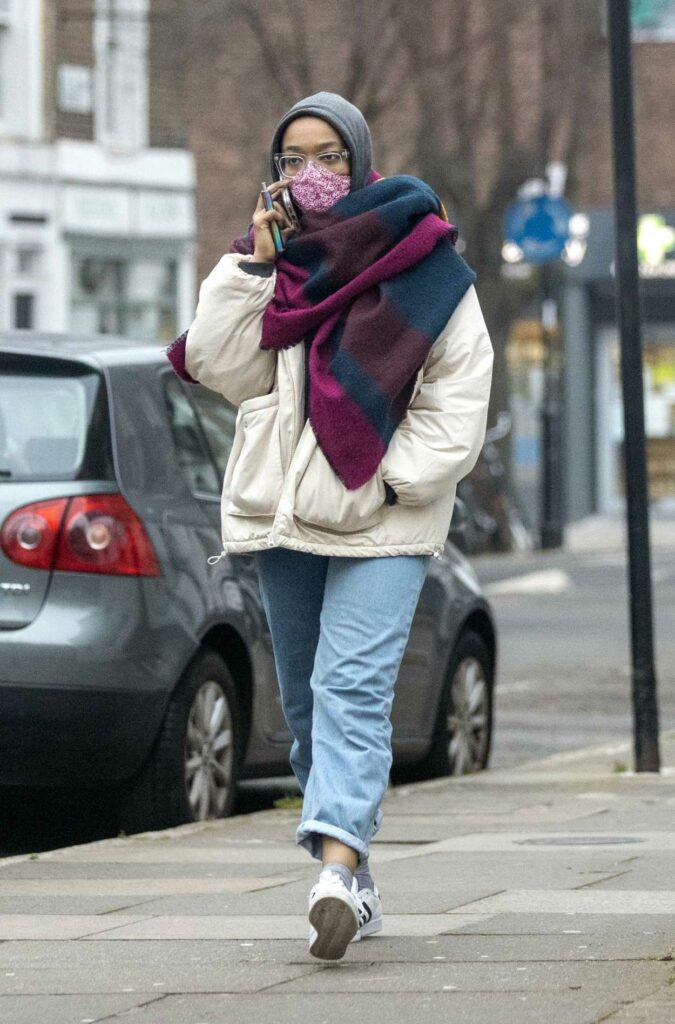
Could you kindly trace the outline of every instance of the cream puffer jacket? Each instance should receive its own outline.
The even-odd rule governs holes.
[[[277,546],[326,555],[365,557],[428,553],[440,559],[449,529],[458,481],[474,467],[484,439],[494,354],[473,285],[464,296],[419,371],[407,413],[397,427],[375,475],[359,488],[349,491],[332,470],[317,442],[309,420],[304,422],[305,345],[301,343],[284,350],[260,350],[262,314],[274,291],[275,274],[263,278],[244,271],[238,264],[247,257],[227,253],[201,285],[195,319],[187,334],[184,365],[194,380],[219,393],[238,408],[233,445],[224,476],[221,504],[223,552],[209,561],[214,562],[227,553],[242,553]],[[397,494],[396,504],[386,504],[385,480]]]

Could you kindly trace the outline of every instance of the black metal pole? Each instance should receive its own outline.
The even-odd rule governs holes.
[[[624,418],[624,438],[632,664],[632,697],[634,721],[635,771],[658,771],[660,766],[657,688],[653,649],[652,593],[649,534],[649,513],[645,447],[642,352],[636,221],[634,128],[632,89],[630,0],[607,0],[611,85],[615,199],[616,306],[621,345],[621,365]]]
[[[553,264],[542,264],[540,270],[542,289],[542,334],[544,354],[544,383],[541,416],[541,513],[540,542],[542,550],[561,547],[563,539],[562,518],[562,491],[561,400],[560,391],[561,377],[560,354],[558,341],[557,312],[554,318],[555,322],[551,322],[551,310],[555,308],[553,296]]]

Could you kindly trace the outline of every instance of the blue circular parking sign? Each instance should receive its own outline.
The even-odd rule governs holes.
[[[573,213],[572,208],[563,198],[540,195],[510,204],[506,211],[504,225],[504,236],[506,241],[515,243],[522,250],[524,261],[532,263],[543,263],[559,259],[569,238],[569,221]]]

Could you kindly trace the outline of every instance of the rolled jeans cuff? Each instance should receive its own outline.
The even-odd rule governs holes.
[[[383,810],[378,807],[370,835],[367,842],[338,826],[315,820],[309,820],[301,822],[296,831],[296,843],[304,847],[312,857],[318,860],[322,860],[322,836],[327,836],[337,840],[355,850],[359,856],[359,864],[367,860],[369,853],[369,841],[380,829],[383,818]]]

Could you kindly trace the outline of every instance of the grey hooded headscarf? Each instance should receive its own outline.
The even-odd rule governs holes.
[[[351,192],[355,191],[365,185],[372,166],[372,156],[371,137],[367,122],[358,108],[338,94],[323,91],[300,100],[282,117],[275,129],[271,150],[272,180],[279,180],[279,174],[274,162],[274,154],[280,151],[284,130],[290,122],[301,116],[314,116],[325,120],[340,134],[350,152],[351,162]]]

